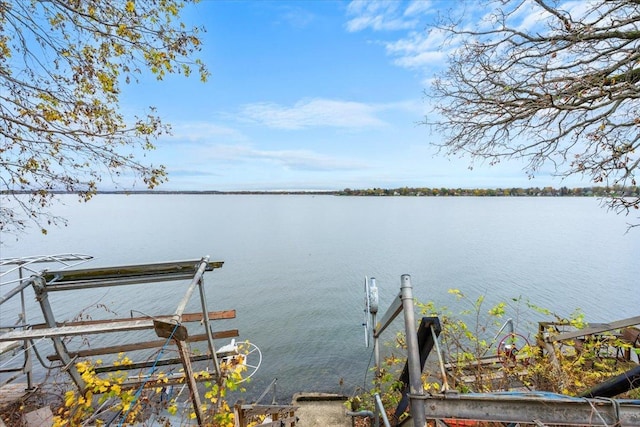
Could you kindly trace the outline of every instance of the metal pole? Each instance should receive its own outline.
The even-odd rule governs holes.
[[[433,327],[430,328],[430,329],[438,357],[442,377],[443,385],[443,391],[449,390],[445,366],[438,340],[438,338]]]
[[[426,423],[426,414],[423,402],[414,402],[412,396],[420,396],[424,395],[421,376],[420,358],[415,319],[411,280],[408,274],[401,275],[401,297],[404,314],[407,349],[407,361],[409,376],[409,390],[411,405],[410,409],[414,427],[424,427]]]
[[[199,288],[202,307],[204,326],[206,330],[208,344],[218,381],[221,377],[221,372],[219,363],[215,347],[213,340],[213,336],[210,325],[206,296],[204,288],[204,279],[202,276],[199,281]]]
[[[385,427],[390,427],[390,424],[384,407],[381,400],[380,396],[377,392],[374,397],[375,399],[376,404],[381,415]]]
[[[190,390],[193,405],[197,420],[199,426],[203,426],[204,419],[204,415],[202,411],[201,402],[195,379],[193,374],[189,352],[182,341],[178,339],[174,339],[179,351],[185,371],[186,380]],[[190,298],[196,286],[200,285],[201,292],[201,298],[203,295],[201,281],[209,260],[209,255],[202,258],[199,267],[194,276],[183,298],[179,303],[173,318],[176,323],[180,324],[182,320],[182,315]],[[208,312],[203,307],[203,314],[205,323],[209,339],[211,333],[208,324]],[[219,368],[217,362],[217,356],[213,352],[212,357],[217,368],[218,380],[220,379],[219,373]],[[207,303],[203,301],[203,306]]]
[[[26,373],[27,379],[27,390],[30,391],[36,390],[33,385],[32,372],[32,365],[31,348],[29,344],[29,340],[25,339],[23,342],[23,346],[25,353],[24,365],[23,369]],[[21,307],[22,311],[20,317],[20,323],[22,332],[27,325],[26,308],[24,288],[20,291]],[[18,270],[19,272],[19,283],[23,284],[22,283],[24,278],[22,265],[20,265]]]
[[[195,288],[199,283],[204,273],[207,266],[209,260],[209,256],[205,256],[201,261],[199,267],[192,280],[183,298],[179,304],[177,308],[174,316],[174,320],[179,323],[181,322],[181,318],[187,304],[190,299]],[[206,315],[206,311],[204,314]]]
[[[49,328],[57,328],[56,320],[48,298],[48,294],[45,280],[42,276],[38,276],[31,279],[36,298],[39,303],[46,323]],[[54,335],[51,339],[55,350],[62,363],[69,373],[76,386],[84,393],[86,384],[73,364],[74,359],[71,358],[62,338]]]
[[[27,287],[31,285],[31,282],[28,280],[24,281],[20,281],[20,283],[6,294],[1,297],[0,298],[0,305],[1,305],[19,293],[20,293]]]
[[[273,388],[274,392],[274,396],[272,401],[272,405],[275,405],[275,390],[277,382],[277,378],[274,378],[271,383],[267,386],[263,392],[254,403],[254,405],[258,405],[261,401],[269,392]]]
[[[374,345],[374,359],[375,369],[376,381],[379,381],[380,377],[380,356],[379,339],[377,336],[373,335]],[[372,315],[372,320],[373,328],[375,328],[376,322],[376,315],[374,312]]]
[[[391,323],[403,309],[401,297],[401,291],[392,302],[392,303],[383,316],[379,323],[379,327],[377,324],[374,328],[374,338],[379,337],[383,332]]]

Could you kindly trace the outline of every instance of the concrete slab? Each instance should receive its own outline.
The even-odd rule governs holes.
[[[346,416],[346,412],[347,408],[344,404],[348,397],[342,395],[322,393],[299,393],[293,396],[292,405],[300,407],[296,411],[296,416],[300,419],[295,426],[304,427],[352,427],[351,417]]]
[[[26,427],[49,427],[53,426],[53,415],[50,407],[46,406],[36,410],[23,415],[23,422]]]

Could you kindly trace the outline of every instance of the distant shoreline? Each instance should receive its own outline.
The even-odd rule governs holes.
[[[153,195],[322,195],[345,196],[370,196],[374,197],[397,196],[426,197],[458,197],[462,196],[483,197],[631,197],[640,197],[640,186],[625,187],[615,186],[613,187],[580,187],[572,188],[562,187],[558,189],[552,187],[508,188],[480,188],[474,189],[452,188],[405,187],[388,189],[382,188],[331,190],[280,190],[264,191],[246,190],[228,191],[206,190],[201,191],[191,190],[172,191],[168,190],[126,190],[98,191],[94,194]],[[0,194],[4,195],[17,194],[31,194],[39,190],[30,190],[14,191],[2,190]],[[80,192],[50,191],[49,194],[77,194]]]

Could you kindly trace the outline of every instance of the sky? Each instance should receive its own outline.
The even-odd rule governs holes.
[[[429,36],[426,27],[437,15],[461,4],[455,1],[332,1],[203,1],[184,10],[183,19],[190,25],[205,26],[202,51],[198,55],[208,66],[211,76],[205,84],[196,77],[170,76],[161,82],[149,80],[123,87],[122,108],[126,113],[141,114],[151,105],[157,107],[159,116],[172,125],[172,134],[157,141],[157,149],[147,155],[148,161],[166,166],[170,180],[158,189],[212,191],[327,190],[412,187],[485,188],[534,187],[572,185],[543,172],[531,181],[523,171],[523,163],[516,161],[490,166],[476,163],[471,171],[469,158],[453,158],[438,154],[431,143],[440,141],[440,136],[422,123],[431,112],[431,106],[425,92],[436,73],[444,70],[446,56],[437,37]]]

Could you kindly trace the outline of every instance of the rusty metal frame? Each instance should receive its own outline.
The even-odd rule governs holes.
[[[212,332],[210,320],[235,318],[235,310],[220,312],[209,312],[204,285],[204,273],[222,267],[223,262],[211,262],[207,256],[198,260],[194,260],[125,266],[51,271],[45,270],[26,279],[22,278],[16,287],[0,298],[0,304],[23,292],[29,286],[33,287],[45,321],[44,325],[34,325],[31,329],[15,330],[0,335],[0,342],[22,341],[27,342],[36,338],[49,338],[53,344],[56,354],[48,359],[61,362],[76,385],[83,391],[85,384],[74,365],[75,358],[115,353],[118,346],[107,347],[86,352],[79,351],[71,352],[65,345],[64,338],[69,336],[149,329],[154,329],[157,336],[166,339],[137,344],[127,347],[135,349],[151,348],[167,343],[177,345],[180,358],[161,361],[161,365],[181,363],[185,373],[172,381],[184,381],[188,384],[197,420],[200,425],[204,422],[200,398],[196,383],[197,377],[193,372],[192,361],[209,360],[213,363],[214,374],[217,379],[221,374],[214,339],[239,335],[236,330]],[[73,291],[83,289],[173,281],[190,280],[184,295],[173,314],[141,318],[98,320],[61,324],[56,321],[49,297],[50,292]],[[189,342],[207,341],[209,353],[206,357],[190,355]],[[202,313],[183,313],[197,286],[200,298]],[[204,334],[190,336],[184,323],[198,321],[205,327]],[[154,386],[155,380],[149,376],[126,382],[129,387]],[[101,367],[100,372],[109,372],[111,367]],[[136,367],[148,367],[149,363],[135,364]],[[11,260],[15,265],[21,261]],[[33,260],[22,262],[32,264]],[[120,366],[121,371],[127,367]]]

